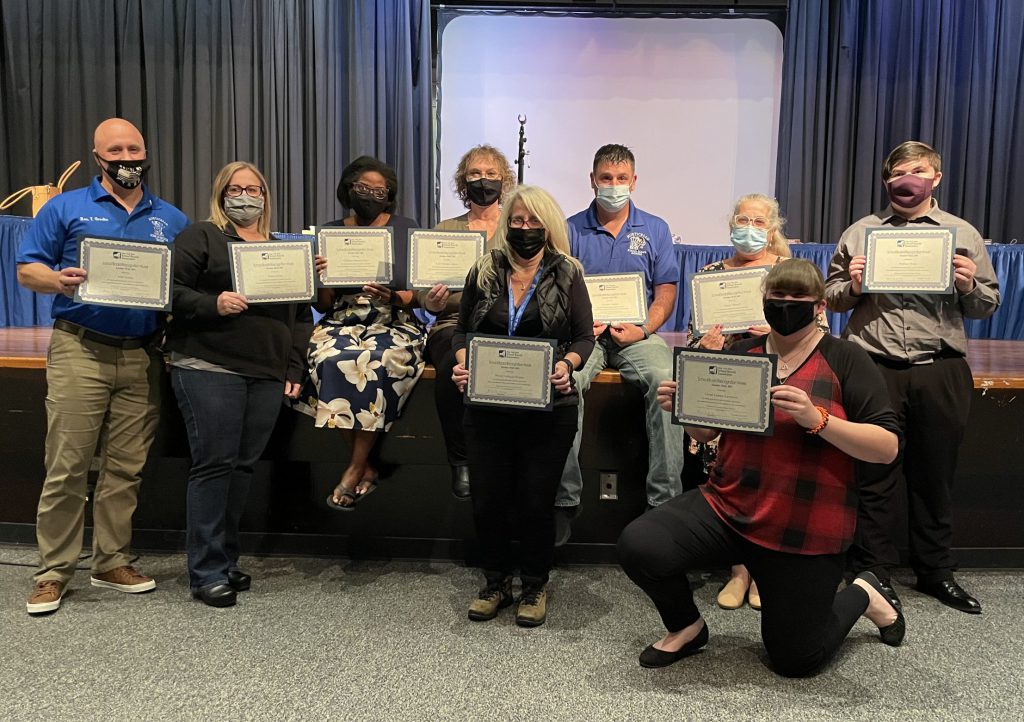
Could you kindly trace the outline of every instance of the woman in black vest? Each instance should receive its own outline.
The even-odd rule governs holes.
[[[478,261],[467,277],[453,343],[457,361],[451,378],[462,391],[470,378],[466,367],[467,333],[554,339],[558,346],[551,382],[556,392],[552,411],[525,410],[472,406],[466,409],[465,428],[473,488],[474,521],[481,547],[486,584],[469,608],[469,618],[477,622],[495,618],[498,610],[512,603],[511,576],[518,566],[523,587],[515,623],[529,627],[538,626],[546,620],[546,585],[553,560],[554,521],[553,505],[561,471],[575,435],[578,395],[572,381],[572,371],[585,363],[594,346],[592,311],[580,264],[569,256],[568,232],[564,214],[546,190],[521,185],[506,197],[495,236],[495,248]],[[518,564],[512,553],[513,536],[521,541]],[[510,524],[509,513],[514,507],[517,526]]]

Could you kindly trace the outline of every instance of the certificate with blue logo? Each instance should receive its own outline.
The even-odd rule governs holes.
[[[171,307],[173,256],[172,247],[159,242],[83,236],[78,239],[79,266],[86,271],[86,280],[76,287],[74,298],[77,302],[109,306],[169,311]]]
[[[438,283],[443,283],[451,290],[463,290],[468,272],[485,252],[486,235],[480,231],[444,231],[417,229],[409,231],[408,245],[409,251],[409,287],[413,289],[430,288]]]
[[[466,363],[469,374],[469,381],[465,390],[465,403],[477,405],[540,410],[552,409],[553,389],[549,378],[554,369],[557,345],[555,340],[469,334],[467,338],[467,352]]]
[[[761,354],[714,352],[675,348],[674,376],[677,386],[673,414],[673,423],[766,435],[773,434],[774,416],[770,390],[775,379],[776,354]]]
[[[621,274],[601,274],[585,275],[584,280],[590,298],[594,321],[605,324],[629,323],[641,325],[647,322],[647,297],[644,276],[640,273],[625,273]]]
[[[956,228],[932,226],[913,228],[904,227],[866,228],[865,233],[865,265],[862,283],[862,293],[874,293],[952,294],[954,289],[954,272],[952,261],[955,252]]]
[[[355,287],[372,283],[390,285],[394,279],[393,229],[389,227],[360,228],[339,226],[320,229],[317,234],[317,253],[327,259],[327,268],[320,278],[323,287]]]
[[[283,241],[233,242],[228,244],[232,278],[234,290],[243,295],[249,304],[310,302],[316,297],[315,260],[312,238],[311,240]]]
[[[707,333],[713,326],[721,324],[723,333],[745,333],[752,326],[766,325],[763,309],[762,283],[770,269],[764,265],[745,268],[695,273],[690,280],[692,313],[694,329],[699,334]]]

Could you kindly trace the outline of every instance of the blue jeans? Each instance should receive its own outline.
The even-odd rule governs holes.
[[[657,402],[657,388],[660,382],[672,378],[673,353],[659,336],[653,335],[649,338],[621,348],[610,342],[611,350],[598,341],[586,364],[574,374],[580,396],[578,426],[572,449],[566,461],[555,503],[559,508],[579,505],[583,486],[582,473],[578,458],[582,434],[585,393],[595,376],[607,367],[618,369],[624,381],[640,387],[644,395],[646,429],[649,445],[648,473],[646,483],[648,504],[657,506],[682,493],[681,475],[684,449],[682,428],[672,424],[671,414],[662,410]]]
[[[192,464],[188,478],[186,543],[190,587],[193,591],[226,582],[228,570],[237,570],[239,551],[238,532],[255,464],[261,455],[272,432],[282,405],[284,386],[283,382],[208,371],[172,368],[171,381],[186,427],[191,452]]]

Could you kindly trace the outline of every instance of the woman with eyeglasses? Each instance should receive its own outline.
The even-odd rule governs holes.
[[[371,456],[376,443],[399,416],[423,370],[424,327],[412,311],[419,303],[415,293],[404,289],[407,270],[407,231],[419,227],[414,220],[395,214],[398,180],[393,168],[376,158],[362,155],[343,169],[336,195],[343,206],[351,211],[348,216],[323,225],[353,227],[391,227],[394,232],[394,287],[372,283],[359,288],[320,289],[315,307],[324,315],[310,339],[308,353],[310,377],[295,408],[314,417],[317,428],[339,429],[349,442],[352,450],[349,463],[326,503],[332,510],[353,511],[361,500],[376,488],[378,466]],[[447,299],[447,290],[438,283],[425,305],[431,312],[440,310]]]
[[[473,484],[472,503],[486,584],[469,606],[469,619],[476,621],[492,620],[501,608],[512,604],[512,577],[518,567],[523,589],[514,621],[520,626],[535,627],[546,621],[546,586],[554,556],[554,498],[564,464],[576,431],[578,396],[571,373],[585,363],[594,347],[593,318],[580,264],[569,255],[568,229],[564,214],[549,193],[534,186],[519,186],[509,193],[498,220],[494,249],[481,258],[467,276],[453,341],[457,362],[452,373],[452,380],[463,393],[469,380],[466,336],[470,333],[549,339],[557,341],[556,361],[549,379],[556,393],[552,411],[471,406],[466,408],[464,425]],[[519,539],[519,558],[513,555],[512,539]]]
[[[791,257],[791,253],[782,229],[784,223],[777,200],[762,194],[750,194],[740,197],[735,203],[733,216],[730,222],[730,238],[734,251],[732,257],[703,266],[698,273],[774,265]],[[741,608],[746,601],[755,610],[762,608],[757,586],[744,566],[736,565],[731,568],[730,578],[719,592],[717,602],[720,607],[731,610]],[[696,348],[715,350],[727,349],[739,340],[766,335],[770,330],[767,325],[751,326],[745,334],[723,334],[721,325],[716,325],[703,336],[696,331],[691,317],[688,346]],[[718,442],[700,443],[689,439],[689,452],[699,460],[703,467],[703,481],[714,463]],[[819,326],[826,334],[829,330],[826,318],[822,310],[816,317]]]
[[[310,304],[249,304],[245,296],[233,290],[228,244],[235,242],[269,243],[271,225],[271,195],[266,180],[257,168],[248,162],[232,162],[220,170],[213,183],[209,219],[193,224],[176,237],[174,257],[173,317],[167,332],[166,348],[170,351],[171,382],[186,426],[192,461],[188,479],[186,544],[189,581],[193,597],[215,607],[234,605],[237,593],[249,589],[252,579],[239,568],[239,526],[254,469],[274,427],[284,397],[296,398],[306,371],[305,354],[312,327]]]
[[[452,344],[462,293],[450,293],[429,334],[426,346],[427,357],[435,367],[435,401],[443,432],[452,476],[452,493],[461,501],[470,497],[470,478],[463,424],[464,403],[460,392],[451,381],[451,374],[456,362]],[[452,181],[453,190],[467,209],[467,213],[440,222],[435,228],[447,231],[480,231],[486,234],[486,250],[492,250],[501,209],[501,199],[515,186],[516,177],[505,155],[491,145],[479,145],[469,150],[462,156]],[[432,300],[432,290],[424,290],[419,293],[421,305],[427,306]]]

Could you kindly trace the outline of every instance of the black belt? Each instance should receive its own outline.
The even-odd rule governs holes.
[[[900,370],[912,368],[916,366],[924,365],[936,361],[946,359],[964,358],[964,355],[950,349],[944,349],[936,353],[913,361],[902,359],[893,359],[873,354],[869,354],[873,361],[888,368]]]
[[[141,348],[149,343],[151,336],[139,337],[122,337],[114,336],[86,328],[78,324],[62,319],[55,319],[54,328],[77,336],[81,340],[86,340],[113,347],[129,350]]]

